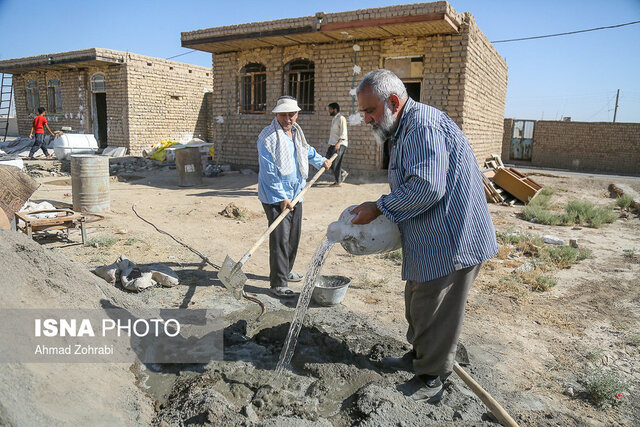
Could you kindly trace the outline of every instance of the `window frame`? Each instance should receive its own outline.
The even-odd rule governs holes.
[[[27,109],[28,113],[37,113],[37,110],[40,106],[39,88],[37,80],[28,80],[25,86],[26,91]]]
[[[283,80],[283,92],[285,95],[292,96],[297,99],[298,104],[301,109],[300,113],[313,113],[315,110],[315,63],[309,59],[299,58],[288,62],[284,67]]]
[[[90,88],[92,93],[106,93],[106,78],[105,74],[101,72],[96,72],[98,73],[93,74],[90,79]],[[102,83],[102,87],[98,87],[98,83]]]
[[[266,89],[267,85],[267,81],[266,66],[261,63],[253,62],[247,64],[241,68],[239,75],[238,106],[240,114],[265,114],[267,109]]]
[[[47,103],[48,107],[47,111],[52,114],[62,114],[63,112],[61,94],[61,84],[60,80],[56,78],[51,78],[47,83]]]

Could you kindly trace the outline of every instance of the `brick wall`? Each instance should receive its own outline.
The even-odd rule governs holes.
[[[299,58],[309,59],[315,63],[315,111],[310,114],[300,114],[298,122],[302,127],[308,140],[321,154],[325,155],[331,119],[328,115],[327,104],[338,101],[344,116],[357,113],[357,103],[348,92],[360,81],[366,72],[383,67],[385,58],[409,56],[423,57],[421,100],[448,113],[467,135],[481,163],[489,153],[499,152],[502,143],[503,123],[507,81],[507,68],[505,62],[477,27],[470,14],[465,14],[460,34],[423,37],[399,37],[380,40],[358,41],[357,63],[362,69],[361,75],[353,76],[354,57],[353,42],[346,42],[266,48],[212,55],[214,90],[212,97],[212,120],[218,158],[223,162],[237,165],[257,167],[256,139],[259,133],[274,117],[270,112],[279,96],[283,95],[283,69],[288,61]],[[238,114],[238,75],[240,68],[251,62],[260,62],[267,68],[267,114]],[[379,170],[382,162],[382,150],[376,143],[367,124],[349,125],[349,148],[343,164],[345,169],[363,174]]]
[[[126,88],[121,88],[123,95],[117,98],[128,100],[128,114],[124,117],[109,112],[109,126],[122,124],[124,129],[128,128],[128,137],[130,153],[137,155],[164,139],[171,139],[186,143],[195,136],[207,140],[209,133],[208,127],[209,109],[207,102],[208,98],[206,94],[212,88],[212,70],[208,68],[134,54],[127,54],[125,65],[126,78],[119,79],[120,82],[126,81]]]
[[[535,121],[531,166],[535,166],[583,171],[588,171],[640,175],[640,123],[577,122],[547,121]],[[503,143],[503,160],[508,161],[512,133],[513,119],[506,119]]]
[[[472,144],[476,157],[481,165],[490,154],[499,153],[502,146],[503,124],[505,109],[508,76],[506,63],[486,37],[478,28],[471,14],[466,13],[463,26],[469,27],[461,44],[466,47],[466,55],[463,59],[464,67],[463,79],[464,91],[462,95],[463,108],[461,128]]]
[[[27,112],[26,85],[29,80],[36,80],[38,84],[40,106],[47,108],[48,104],[47,82],[51,79],[59,79],[62,98],[62,113],[52,113],[47,111],[46,115],[51,129],[55,131],[63,127],[70,127],[76,131],[87,133],[91,133],[90,106],[90,99],[88,95],[88,69],[57,71],[48,71],[43,69],[42,71],[13,75],[16,113],[18,120],[18,130],[20,135],[28,135],[30,131],[35,114]],[[94,71],[106,72],[106,67]]]

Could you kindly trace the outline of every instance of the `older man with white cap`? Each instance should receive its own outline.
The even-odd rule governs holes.
[[[287,286],[289,281],[302,281],[302,276],[292,271],[296,256],[301,232],[302,210],[302,200],[293,207],[291,202],[305,187],[310,163],[319,169],[323,167],[327,170],[331,167],[331,162],[317,153],[315,149],[307,143],[302,129],[296,122],[300,109],[295,98],[288,96],[278,98],[276,107],[272,111],[276,115],[272,122],[261,131],[257,142],[259,165],[258,188],[258,197],[261,201],[270,225],[286,208],[291,211],[270,235],[269,241],[270,261],[270,284],[272,294],[281,297],[293,297],[295,293]]]

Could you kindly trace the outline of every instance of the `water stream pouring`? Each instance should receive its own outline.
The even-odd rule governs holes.
[[[284,370],[288,368],[292,359],[304,317],[307,312],[317,278],[333,244],[339,242],[347,252],[357,255],[380,253],[398,249],[401,245],[399,228],[382,215],[367,225],[355,225],[350,222],[355,216],[349,212],[356,206],[354,205],[344,210],[337,221],[329,225],[326,236],[319,245],[315,252],[306,274],[304,283],[284,345],[276,369],[276,384],[281,381]]]

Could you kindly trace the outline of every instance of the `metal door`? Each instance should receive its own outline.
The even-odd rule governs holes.
[[[535,126],[535,121],[527,120],[518,120],[514,121],[511,145],[510,154],[510,160],[518,160],[531,161],[532,157],[534,128]]]

